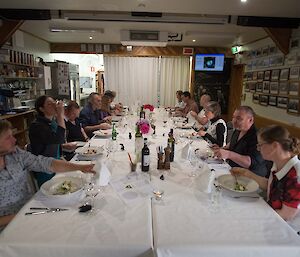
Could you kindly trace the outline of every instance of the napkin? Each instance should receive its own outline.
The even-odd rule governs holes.
[[[182,149],[181,154],[181,158],[186,160],[186,158],[187,160],[190,154],[191,148],[190,143],[187,143]]]
[[[194,125],[196,122],[195,118],[189,113],[191,112],[189,112],[186,117],[188,118],[188,124]]]
[[[96,171],[95,178],[96,184],[100,186],[107,186],[110,180],[111,174],[111,173],[108,167],[107,166],[106,162],[98,160],[97,160],[94,167],[95,173]]]
[[[196,181],[198,188],[199,186],[199,190],[203,192],[208,194],[212,192],[212,190],[214,182],[216,176],[215,171],[212,171],[208,169],[206,169],[205,172],[203,172],[199,177],[198,176]]]

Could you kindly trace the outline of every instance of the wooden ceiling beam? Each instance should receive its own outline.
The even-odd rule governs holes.
[[[0,47],[2,47],[12,36],[16,31],[23,23],[25,21],[21,20],[2,20],[2,24],[0,27]]]
[[[286,55],[289,53],[290,40],[292,32],[292,29],[288,28],[264,28],[264,29],[269,36],[274,42],[279,49]]]

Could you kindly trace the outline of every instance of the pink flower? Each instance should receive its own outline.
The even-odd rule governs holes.
[[[142,119],[144,120],[141,120],[137,122],[137,126],[139,127],[140,131],[142,134],[146,134],[148,133],[150,129],[150,125],[148,121],[149,120]]]
[[[149,109],[152,113],[154,109],[154,106],[149,104],[145,104],[144,107],[144,109]]]

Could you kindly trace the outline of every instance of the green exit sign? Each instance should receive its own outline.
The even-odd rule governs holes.
[[[234,46],[231,48],[232,54],[236,54],[240,52],[241,50],[241,46]]]

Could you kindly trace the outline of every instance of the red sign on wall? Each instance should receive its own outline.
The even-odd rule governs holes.
[[[93,66],[90,67],[91,72],[95,72],[95,67]]]

